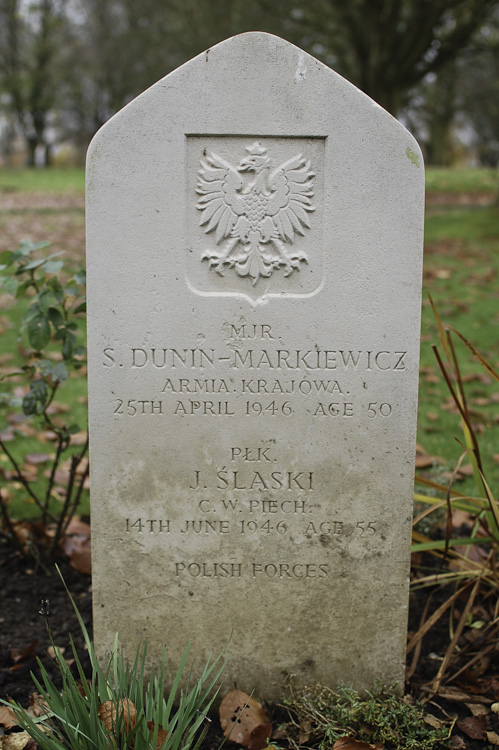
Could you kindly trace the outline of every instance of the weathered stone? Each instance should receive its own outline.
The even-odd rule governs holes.
[[[110,648],[116,630],[129,654],[147,636],[151,655],[167,645],[170,666],[177,664],[189,638],[198,665],[230,643],[226,680],[262,699],[277,696],[283,669],[302,681],[347,682],[362,690],[376,681],[402,683],[405,651],[418,370],[424,167],[417,144],[398,122],[336,73],[289,43],[261,32],[228,39],[165,77],[110,120],[95,137],[88,156],[89,395],[92,481],[92,530],[95,641],[100,652]]]

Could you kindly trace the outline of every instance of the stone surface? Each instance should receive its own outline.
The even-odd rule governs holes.
[[[230,644],[226,681],[263,699],[277,696],[283,669],[302,681],[347,682],[361,688],[403,680],[406,631],[418,369],[423,210],[423,165],[417,143],[395,119],[333,71],[287,42],[260,32],[237,36],[205,52],[153,86],[108,122],[96,136],[89,151],[87,176],[90,414],[95,637],[100,653],[110,648],[116,630],[130,655],[139,639],[148,637],[151,655],[167,646],[170,667],[176,666],[189,638],[197,666]]]

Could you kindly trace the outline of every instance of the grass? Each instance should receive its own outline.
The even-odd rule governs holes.
[[[74,193],[84,193],[84,168],[69,167],[67,168],[54,168],[49,170],[34,168],[0,169],[0,193],[5,192],[48,192],[57,194]]]
[[[499,316],[499,294],[497,282],[499,275],[499,208],[494,206],[461,206],[445,205],[434,207],[430,206],[426,219],[425,236],[424,287],[422,318],[420,401],[418,424],[418,440],[430,454],[442,457],[445,463],[441,471],[452,469],[463,450],[453,438],[459,435],[459,416],[450,405],[449,396],[437,366],[431,346],[437,340],[437,329],[428,298],[430,293],[438,312],[444,323],[454,327],[476,346],[495,368],[499,365],[498,332]],[[464,346],[458,345],[458,353],[464,375],[469,379],[467,390],[474,412],[474,418],[485,445],[484,456],[486,472],[494,486],[499,482],[499,463],[494,457],[499,440],[499,405],[495,385],[483,373]],[[461,184],[468,185],[472,180],[467,179]]]
[[[84,169],[80,167],[66,167],[47,170],[36,168],[0,169],[0,192],[19,191],[29,192],[72,193],[84,193]],[[489,168],[432,168],[426,169],[426,190],[428,194],[443,193],[457,194],[463,193],[499,192],[499,171]]]
[[[499,175],[498,171],[490,168],[443,168],[431,167],[426,169],[426,190],[428,194],[437,193],[449,193],[454,194],[465,193],[470,194],[484,192],[497,192],[499,189]]]

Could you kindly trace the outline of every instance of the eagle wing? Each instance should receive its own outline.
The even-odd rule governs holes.
[[[239,194],[243,184],[241,176],[231,164],[213,152],[201,161],[196,192],[199,196],[196,207],[202,211],[200,225],[204,227],[206,233],[216,229],[216,240],[217,244],[223,239],[231,234],[239,216],[244,215],[243,197]]]
[[[266,211],[267,215],[273,217],[274,224],[281,240],[293,242],[295,232],[303,236],[305,228],[310,228],[308,213],[316,210],[312,203],[313,194],[313,179],[315,175],[310,169],[310,162],[300,154],[283,163],[272,172],[269,177],[269,186],[272,191],[269,200]]]

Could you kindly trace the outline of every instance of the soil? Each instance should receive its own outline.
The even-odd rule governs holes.
[[[71,637],[74,642],[80,659],[86,668],[90,667],[84,645],[84,641],[76,615],[55,567],[50,570],[27,565],[17,553],[12,553],[4,541],[0,539],[0,583],[3,604],[0,610],[0,698],[13,699],[26,706],[34,689],[31,672],[39,678],[40,672],[37,661],[38,657],[56,683],[58,672],[47,652],[51,644],[47,626],[48,622],[54,644],[61,649],[66,657],[71,654]],[[61,559],[60,564],[61,572],[87,628],[91,634],[91,581],[90,576],[79,573]],[[43,600],[48,600],[48,614],[46,618],[40,614]]]

